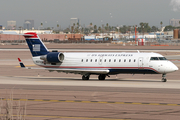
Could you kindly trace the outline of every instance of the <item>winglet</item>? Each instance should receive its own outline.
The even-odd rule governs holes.
[[[22,63],[20,58],[18,58],[19,63],[21,67],[21,68],[25,68],[25,65]]]

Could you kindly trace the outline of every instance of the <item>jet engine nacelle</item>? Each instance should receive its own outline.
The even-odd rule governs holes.
[[[59,52],[51,52],[46,55],[40,57],[40,59],[46,61],[50,63],[56,63],[63,62],[64,58],[64,54]]]

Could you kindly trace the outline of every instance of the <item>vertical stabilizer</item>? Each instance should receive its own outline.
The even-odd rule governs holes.
[[[45,55],[49,53],[48,49],[46,47],[37,34],[32,32],[27,33],[23,34],[23,35],[25,38],[30,50],[33,57],[38,56]]]

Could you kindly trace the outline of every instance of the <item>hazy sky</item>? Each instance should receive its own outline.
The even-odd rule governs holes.
[[[38,27],[42,21],[45,27],[54,27],[58,24],[63,28],[69,27],[70,22],[70,18],[80,18],[80,25],[89,25],[92,21],[93,25],[99,26],[102,24],[110,23],[108,24],[112,26],[131,25],[139,25],[140,22],[148,22],[150,26],[154,25],[159,27],[162,20],[164,26],[169,25],[169,20],[173,18],[180,19],[180,0],[0,0],[0,24],[7,27],[7,21],[12,20],[16,21],[18,27],[23,25],[25,19],[31,19],[35,20],[35,28],[39,28]]]

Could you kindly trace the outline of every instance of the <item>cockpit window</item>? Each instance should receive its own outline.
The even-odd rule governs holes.
[[[150,61],[151,60],[159,60],[158,57],[151,57]]]
[[[151,60],[168,60],[164,57],[151,57],[150,61]]]
[[[159,57],[159,60],[168,60],[164,57]]]

